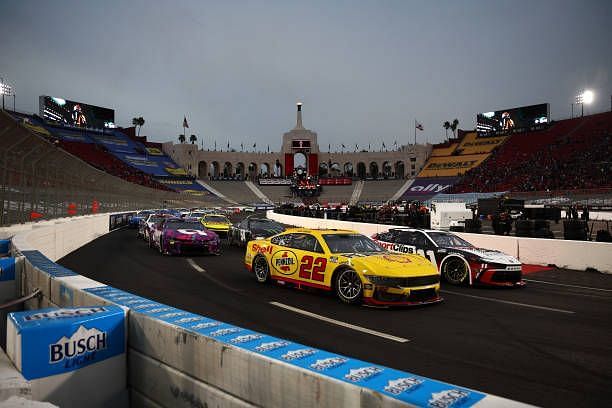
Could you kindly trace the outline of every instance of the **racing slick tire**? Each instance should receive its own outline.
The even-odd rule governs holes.
[[[159,245],[159,254],[161,255],[165,255],[165,253],[163,249],[163,238],[160,238]]]
[[[442,274],[445,280],[449,283],[453,285],[460,285],[466,282],[468,278],[469,270],[468,266],[464,260],[460,258],[456,257],[450,257],[442,264],[441,269]]]
[[[361,303],[363,292],[363,284],[360,278],[354,269],[347,268],[338,272],[335,276],[335,291],[337,296],[343,303],[352,304],[356,304]]]
[[[270,268],[266,259],[263,255],[257,255],[253,261],[252,265],[252,269],[256,280],[260,283],[267,283],[271,280],[270,275]]]

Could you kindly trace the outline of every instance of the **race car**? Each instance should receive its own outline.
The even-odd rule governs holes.
[[[190,253],[200,253],[221,254],[221,247],[219,237],[215,232],[206,230],[198,220],[191,221],[187,221],[180,218],[167,218],[154,225],[149,243],[150,247],[157,248],[161,255],[168,255]]]
[[[141,211],[137,213],[129,219],[128,223],[128,227],[131,228],[138,228],[140,224],[140,222],[146,219],[149,215],[153,213],[153,211],[147,210],[143,211]]]
[[[275,221],[265,218],[250,216],[237,223],[230,226],[228,237],[230,245],[245,246],[249,240],[256,239],[267,238],[282,232],[286,229],[283,225]]]
[[[440,277],[439,271],[429,262],[421,256],[406,254],[393,254],[383,248],[368,237],[353,231],[343,230],[319,230],[292,228],[270,238],[250,241],[247,246],[244,262],[248,271],[252,272],[258,282],[278,281],[299,287],[311,287],[335,293],[342,302],[350,304],[362,303],[381,306],[402,305],[420,305],[441,302],[439,293]]]
[[[152,228],[155,224],[170,216],[166,214],[157,213],[153,213],[139,222],[137,233],[137,238],[141,238],[148,242],[150,239]]]
[[[457,235],[450,232],[435,230],[426,230],[407,228],[394,228],[386,232],[375,234],[372,238],[385,249],[397,253],[415,253],[425,257],[438,268],[443,278],[449,283],[455,285],[464,284],[515,287],[520,287],[525,285],[522,275],[522,265],[520,261],[513,257],[498,251],[477,248]]]
[[[208,214],[199,219],[200,221],[205,228],[216,232],[222,236],[227,236],[230,226],[232,225],[230,220],[224,215],[218,214]]]

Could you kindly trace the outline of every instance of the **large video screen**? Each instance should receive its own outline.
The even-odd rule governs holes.
[[[505,109],[492,112],[486,112],[477,114],[477,128],[478,136],[495,136],[527,131],[540,128],[548,123],[549,119],[549,103],[521,107],[510,109]]]
[[[39,107],[40,115],[43,119],[60,123],[72,126],[87,128],[115,128],[114,110],[87,104],[80,102],[68,100],[61,98],[46,96],[40,96],[39,101]]]

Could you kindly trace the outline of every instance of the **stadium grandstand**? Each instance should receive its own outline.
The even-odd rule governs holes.
[[[612,113],[608,112],[584,117],[558,121],[546,129],[530,132],[513,134],[497,148],[493,150],[491,155],[479,165],[468,170],[464,176],[451,190],[455,193],[476,192],[531,191],[549,191],[612,188],[610,177],[612,150]]]
[[[199,196],[214,196],[211,192],[206,189],[162,151],[161,144],[147,142],[145,137],[130,137],[131,129],[108,129],[80,128],[42,119],[37,115],[31,115],[11,112],[12,117],[30,131],[52,142],[57,146],[87,162],[91,165],[112,175],[133,183],[160,190],[191,194]]]

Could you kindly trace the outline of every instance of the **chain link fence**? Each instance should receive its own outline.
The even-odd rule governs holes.
[[[28,130],[6,113],[0,111],[0,175],[1,179],[0,200],[0,227],[30,221],[103,212],[113,212],[149,208],[182,207],[197,207],[222,204],[216,196],[210,195],[201,197],[158,190],[131,183],[100,170],[59,148],[52,142]]]

